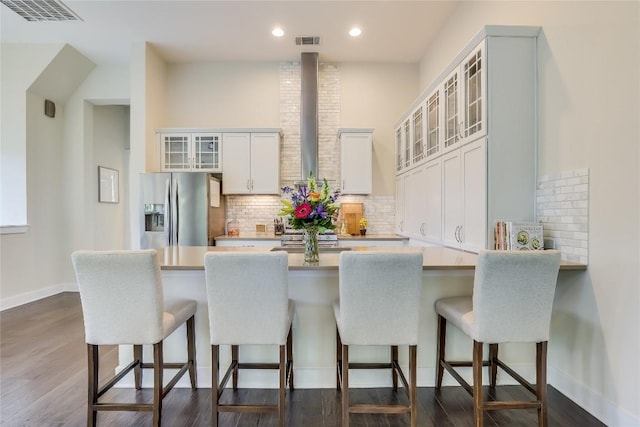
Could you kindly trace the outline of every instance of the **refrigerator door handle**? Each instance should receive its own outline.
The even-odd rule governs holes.
[[[172,220],[173,224],[173,228],[172,235],[173,237],[172,242],[172,246],[177,246],[179,241],[179,225],[178,227],[179,221],[179,191],[178,182],[176,179],[175,184],[175,191],[174,195],[175,199],[174,208]]]
[[[171,211],[170,188],[171,179],[169,177],[165,183],[165,208],[164,212],[165,216],[164,233],[164,241],[166,246],[171,246],[171,232],[172,228],[171,219],[172,218]]]

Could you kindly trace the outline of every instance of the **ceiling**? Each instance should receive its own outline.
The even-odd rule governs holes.
[[[125,64],[130,62],[131,46],[137,42],[149,42],[167,62],[235,61],[298,61],[302,51],[317,51],[322,62],[394,62],[417,63],[458,5],[458,0],[430,1],[402,1],[398,0],[376,1],[268,1],[195,1],[183,0],[161,1],[68,0],[64,3],[80,17],[83,21],[30,22],[20,17],[5,5],[0,6],[0,38],[3,43],[68,43],[96,64]],[[320,46],[297,46],[294,40],[296,36],[320,36]],[[281,26],[286,34],[279,39],[270,34],[274,26]],[[362,28],[362,35],[356,38],[350,37],[347,32],[354,26]]]

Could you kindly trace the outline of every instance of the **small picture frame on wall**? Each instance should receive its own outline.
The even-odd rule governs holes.
[[[117,170],[105,167],[98,166],[99,202],[104,203],[119,203],[119,174]]]

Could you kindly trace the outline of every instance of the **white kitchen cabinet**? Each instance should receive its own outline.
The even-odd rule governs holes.
[[[442,171],[442,215],[441,240],[443,244],[473,251],[494,247],[493,227],[497,220],[535,221],[536,165],[536,98],[537,90],[536,67],[537,37],[540,27],[502,26],[486,26],[461,51],[410,107],[397,125],[397,136],[402,136],[407,119],[412,117],[418,105],[425,103],[425,155],[428,163],[440,158]],[[398,174],[409,170],[403,151],[403,167]],[[429,209],[427,201],[414,205],[420,209]],[[430,216],[425,213],[413,213],[421,220]],[[407,202],[398,200],[397,207],[405,206]],[[436,188],[428,190],[428,194],[437,194]],[[427,240],[437,241],[437,235]]]
[[[408,237],[410,232],[410,225],[409,216],[411,211],[410,202],[411,200],[408,193],[409,189],[410,176],[409,172],[401,175],[396,178],[396,201],[395,224],[395,232],[400,235]]]
[[[199,132],[170,132],[166,131],[158,134],[160,142],[160,171],[171,172],[199,171],[216,172],[221,172],[221,133]]]
[[[280,133],[261,133],[239,132],[237,133],[222,133],[223,159],[223,194],[280,194],[279,183]]]
[[[445,245],[476,252],[486,247],[486,216],[487,208],[486,185],[486,139],[480,139],[442,157],[442,183],[443,241]]]
[[[339,129],[338,136],[340,142],[341,156],[341,176],[342,180],[341,189],[341,194],[371,194],[372,190],[372,135],[373,129]]]
[[[408,172],[408,184],[405,190],[408,195],[408,212],[409,222],[408,220],[409,231],[408,235],[412,238],[419,238],[424,237],[424,226],[426,223],[427,207],[425,194],[426,174],[426,169],[423,165],[413,169]]]
[[[420,227],[420,239],[435,243],[442,243],[442,160],[438,158],[430,161],[425,165],[424,188],[423,193],[425,214],[423,215],[424,219],[424,223]]]

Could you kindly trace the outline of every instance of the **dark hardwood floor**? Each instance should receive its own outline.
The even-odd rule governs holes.
[[[79,297],[78,293],[64,293],[2,312],[0,318],[0,425],[9,427],[28,426],[86,426],[86,350]],[[440,391],[427,387],[418,389],[419,426],[472,426],[472,398],[460,387],[445,387]],[[287,394],[287,425],[292,426],[339,426],[341,416],[340,393],[333,389],[299,389]],[[210,422],[210,389],[205,388],[195,391],[188,389],[173,389],[163,402],[163,425],[172,427],[185,426],[207,426]],[[604,425],[553,388],[549,386],[549,426],[600,426]],[[485,426],[537,426],[535,410],[485,412]],[[98,416],[98,424],[104,426],[151,426],[151,413],[101,412]],[[223,426],[277,426],[276,414],[222,414],[220,419]],[[390,388],[352,390],[351,395],[352,401],[392,403],[398,399],[405,399],[404,393],[394,393]],[[351,415],[352,426],[409,426],[407,416]],[[225,391],[225,399],[233,401],[239,398],[276,402],[276,390],[239,390],[236,395],[231,391]],[[105,396],[111,399],[136,399],[152,401],[151,390],[114,389]],[[117,363],[117,347],[101,348],[100,357],[106,367],[102,373],[112,372]],[[499,386],[494,393],[500,398],[518,398],[526,393],[517,386]]]

